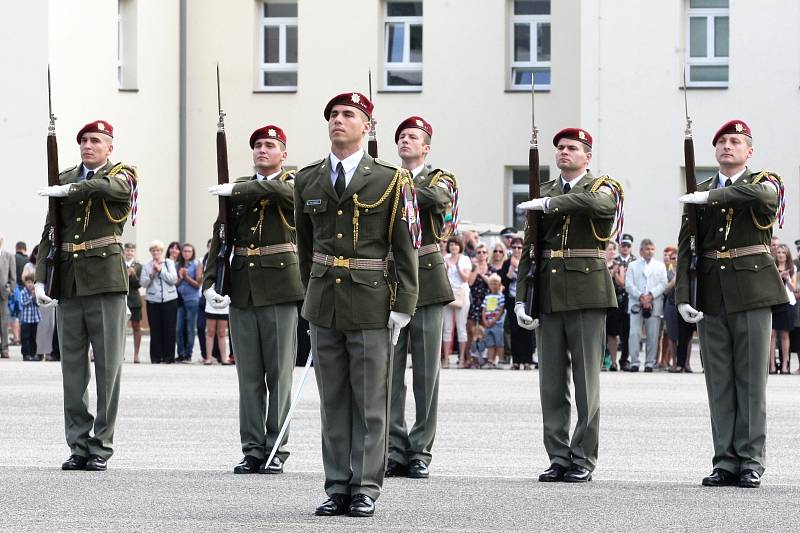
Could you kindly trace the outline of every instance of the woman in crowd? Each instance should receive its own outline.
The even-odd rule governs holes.
[[[675,290],[677,266],[677,248],[671,245],[665,248],[663,252],[663,261],[667,269],[667,278],[668,282],[665,290],[664,317],[663,323],[664,327],[661,357],[656,367],[671,369],[676,368],[677,363],[676,361],[678,337],[678,316],[677,306],[675,300]]]
[[[140,278],[140,286],[146,289],[146,304],[147,316],[150,328],[150,357],[153,364],[166,363],[173,363],[175,356],[175,343],[177,308],[178,295],[176,285],[178,278],[174,262],[168,258],[164,258],[164,243],[157,240],[152,242],[149,248],[152,259],[143,266]]]
[[[166,258],[171,260],[175,264],[177,265],[179,259],[181,254],[181,246],[179,242],[173,241],[168,245],[166,253]]]
[[[610,358],[608,369],[612,371],[618,371],[617,354],[619,346],[619,337],[621,330],[620,316],[617,308],[610,308],[606,310],[606,345],[607,351],[606,356]],[[605,254],[606,264],[609,274],[613,280],[618,274],[618,270],[622,267],[619,263],[615,261],[618,249],[616,241],[611,240],[606,244]],[[604,364],[603,368],[607,367]]]
[[[520,365],[524,370],[529,370],[533,364],[533,354],[535,350],[535,341],[534,332],[522,328],[518,325],[514,312],[514,305],[516,297],[517,278],[520,259],[522,255],[523,241],[520,237],[513,237],[510,242],[511,254],[504,262],[498,272],[504,287],[507,320],[510,336],[510,346],[512,357],[512,369],[519,369]],[[494,251],[498,249],[496,244]]]
[[[475,251],[475,255],[472,260],[473,268],[469,279],[470,293],[469,308],[467,318],[467,330],[468,340],[471,340],[471,331],[474,326],[481,324],[481,307],[486,296],[489,292],[488,278],[494,271],[488,260],[488,248],[483,242],[476,244]]]
[[[491,255],[488,259],[490,268],[492,272],[499,273],[506,261],[507,257],[507,249],[503,242],[499,241],[493,245]]]
[[[782,375],[790,372],[789,364],[789,335],[794,326],[794,306],[796,302],[794,295],[797,285],[796,271],[789,248],[786,244],[779,244],[775,253],[775,262],[787,293],[790,297],[790,302],[773,308],[772,329],[770,343],[770,351],[769,374],[776,374],[779,370]],[[775,354],[776,343],[779,337],[780,339],[781,368],[777,368]]]
[[[443,325],[443,336],[441,362],[442,368],[448,368],[450,354],[452,354],[454,326],[457,333],[459,350],[459,363],[462,367],[465,363],[467,343],[468,339],[466,326],[467,316],[470,307],[468,282],[471,275],[472,265],[469,259],[463,253],[463,244],[458,237],[452,236],[447,242],[447,253],[445,257],[445,264],[449,280],[455,299],[444,308]]]
[[[193,244],[185,243],[182,248],[180,257],[176,266],[178,278],[176,286],[181,300],[177,315],[177,344],[178,362],[191,362],[195,335],[203,272],[203,266],[196,258],[196,252]]]

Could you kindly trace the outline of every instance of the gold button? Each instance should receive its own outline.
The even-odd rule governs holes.
[[[725,246],[721,246],[721,250],[725,250],[726,247]]]
[[[754,269],[757,269],[758,267],[758,265],[754,265]]]
[[[721,265],[720,268],[721,270],[725,270],[726,266],[725,268],[725,265]]]
[[[78,256],[77,252],[76,254],[75,252],[73,255],[74,258],[77,258]]]
[[[258,208],[254,208],[253,211],[253,212],[257,212],[258,210]]]
[[[76,239],[78,239],[80,236],[77,234],[75,234],[74,237]]]
[[[280,266],[284,266],[284,263],[282,262],[281,261]]]
[[[554,211],[558,212],[559,210],[560,209],[556,207],[554,210]]]
[[[77,217],[76,220],[78,222],[82,221],[81,220],[81,217]]]
[[[338,258],[340,259],[338,260],[343,260],[344,259],[343,256],[340,255]]]
[[[337,239],[340,239],[344,236],[340,233],[337,234]]]
[[[586,267],[585,271],[586,270],[588,272],[590,270],[589,267]]]
[[[376,285],[377,285],[377,281],[374,281],[373,284]]]
[[[249,246],[250,248],[254,248],[254,244],[250,244]]]
[[[430,263],[429,262],[427,266],[429,267],[432,267],[432,264]]]
[[[342,215],[343,213],[343,211],[342,210],[338,210],[337,213],[337,215]]]
[[[84,203],[84,201],[80,201],[79,204],[79,205],[83,205]]]
[[[561,235],[559,232],[556,236],[557,236],[557,237]]]
[[[335,281],[337,284],[340,284],[342,280],[340,279],[342,278],[336,278]]]
[[[726,213],[726,209],[722,208],[724,209],[721,209],[721,211],[724,215]]]
[[[556,269],[552,269],[551,272],[552,273],[556,273]]]
[[[723,232],[723,228],[721,226],[718,230],[719,232]]]
[[[106,256],[107,255],[105,251],[104,253],[103,251],[102,256]]]
[[[249,262],[249,266],[251,267],[254,267],[255,265],[255,264],[251,262],[250,264]]]
[[[369,211],[368,207],[366,210],[365,208],[365,212],[368,213]]]
[[[313,212],[316,213],[317,209],[315,208],[313,208]]]

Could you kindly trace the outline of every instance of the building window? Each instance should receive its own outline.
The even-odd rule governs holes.
[[[718,172],[718,168],[714,167],[695,167],[695,178],[697,185],[716,176]],[[685,179],[686,171],[685,167],[681,167],[681,181],[680,190],[685,190]]]
[[[509,199],[511,203],[510,204],[508,220],[508,224],[519,230],[524,229],[526,224],[526,211],[522,210],[518,210],[516,206],[525,201],[529,200],[529,194],[528,167],[520,167],[510,169],[511,175],[511,183]],[[549,181],[549,167],[545,166],[540,166],[539,173],[540,184]]]
[[[549,89],[551,82],[551,17],[550,0],[512,0],[513,5],[510,28],[510,88],[515,89],[529,89],[533,80],[535,89]]]
[[[259,30],[259,51],[260,65],[258,71],[258,89],[266,91],[297,91],[298,31],[297,2],[289,0],[264,0],[262,6],[262,14]]]
[[[117,65],[118,90],[137,90],[137,0],[118,0],[118,20]]]
[[[422,86],[423,14],[423,1],[403,1],[387,0],[386,5],[386,14],[384,28],[384,81],[383,85],[386,90],[399,91],[420,91]]]
[[[689,0],[687,42],[688,85],[696,87],[728,87],[729,77],[729,0]]]

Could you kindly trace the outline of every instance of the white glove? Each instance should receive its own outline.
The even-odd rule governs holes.
[[[220,184],[212,186],[208,188],[208,192],[212,194],[212,195],[228,197],[232,195],[234,184],[232,183],[227,183],[225,184]]]
[[[680,314],[684,321],[688,323],[697,323],[702,320],[704,316],[703,312],[695,309],[688,303],[680,303],[677,307]]]
[[[407,314],[393,311],[391,310],[387,326],[389,330],[391,338],[391,342],[393,346],[397,344],[401,330],[410,322],[411,316]]]
[[[679,199],[680,203],[697,204],[708,204],[709,191],[699,191],[697,192],[682,195]]]
[[[516,302],[514,308],[514,312],[517,318],[518,325],[522,328],[528,330],[533,330],[537,329],[539,325],[539,319],[534,319],[525,313],[525,304],[522,302]]]
[[[39,196],[56,197],[67,197],[70,189],[70,184],[63,185],[49,186],[38,190],[37,193]]]
[[[215,291],[213,286],[207,289],[203,294],[206,299],[210,304],[212,308],[217,309],[223,309],[230,305],[230,297],[226,295],[224,296],[220,295]]]
[[[35,290],[35,296],[37,305],[42,308],[46,308],[55,307],[58,305],[58,301],[55,299],[53,299],[46,295],[44,284],[40,282],[36,282],[34,286]]]
[[[517,205],[517,209],[528,210],[545,211],[549,197],[544,197],[542,198],[537,198],[527,201],[521,203]]]

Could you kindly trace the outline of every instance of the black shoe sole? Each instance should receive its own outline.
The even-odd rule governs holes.
[[[62,465],[61,469],[64,471],[77,471],[86,470],[85,466],[79,466],[81,467],[75,466],[66,466]]]
[[[363,511],[350,511],[349,513],[348,511],[348,516],[353,517],[371,517],[374,515],[374,511],[365,512]]]
[[[562,482],[569,483],[584,483],[592,481],[592,476],[590,475],[589,477],[585,479],[581,479],[569,478],[565,477]]]
[[[425,479],[429,478],[429,474],[424,474],[409,472],[407,475],[408,478],[417,479]]]
[[[98,471],[96,472],[106,471],[107,469],[107,467],[99,467],[89,466],[87,465],[84,469],[84,470],[89,471]]]
[[[258,469],[249,471],[243,471],[234,469],[233,472],[234,474],[239,475],[259,474],[260,472]]]

